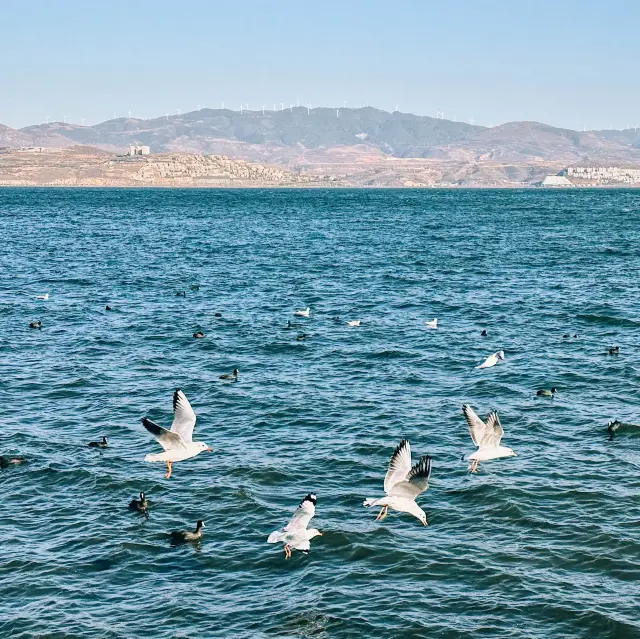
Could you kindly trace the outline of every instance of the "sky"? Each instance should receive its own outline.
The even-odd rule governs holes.
[[[198,106],[254,109],[299,103],[314,106],[370,106],[432,116],[442,112],[445,118],[490,126],[513,120],[534,120],[572,129],[624,128],[640,123],[640,3],[635,0],[439,0],[179,0],[31,0],[27,2],[0,0],[0,123],[16,128],[49,120],[91,124],[118,116],[149,117],[195,110]]]

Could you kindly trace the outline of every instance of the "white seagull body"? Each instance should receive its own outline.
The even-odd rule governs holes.
[[[47,293],[43,295],[39,295],[35,298],[38,300],[40,300],[47,301],[49,298],[49,293]]]
[[[387,515],[388,507],[401,512],[406,512],[416,517],[426,526],[427,524],[426,514],[417,504],[415,500],[417,496],[428,489],[432,463],[431,457],[427,455],[420,458],[417,464],[411,467],[411,452],[410,443],[406,440],[402,440],[396,449],[391,459],[384,481],[384,490],[387,496],[377,499],[366,499],[362,504],[367,507],[378,506],[382,507],[376,519],[382,521]]]
[[[482,369],[492,367],[496,365],[499,360],[505,360],[504,351],[500,351],[495,353],[489,356],[483,363],[475,368]]]
[[[310,307],[307,307],[307,308],[303,310],[299,310],[295,311],[294,315],[296,316],[305,317],[309,317],[310,313]]]
[[[310,550],[310,540],[316,536],[323,536],[319,530],[313,528],[309,529],[308,524],[315,514],[316,494],[308,494],[302,501],[296,510],[291,520],[285,527],[270,534],[267,540],[268,543],[284,542],[285,559],[291,558],[291,549],[299,550],[307,555]]]
[[[516,456],[516,454],[511,448],[502,446],[500,443],[504,433],[499,417],[496,411],[492,411],[487,417],[486,422],[482,421],[469,405],[465,404],[462,409],[468,425],[470,434],[473,442],[479,449],[466,457],[473,462],[470,468],[471,472],[476,472],[479,461],[485,461],[505,457]]]
[[[431,321],[428,321],[425,323],[428,329],[437,329],[438,322],[437,318],[435,318]]]
[[[212,452],[211,448],[206,443],[192,441],[192,436],[196,421],[196,416],[184,393],[178,388],[174,393],[173,401],[174,419],[170,430],[165,429],[145,417],[141,420],[145,427],[157,440],[164,449],[163,453],[146,455],[144,460],[148,462],[167,462],[168,471],[165,477],[170,478],[172,471],[172,462],[182,461],[193,457],[206,450]]]
[[[361,323],[361,320],[353,320],[351,321],[347,321],[346,324],[351,327],[359,327]]]

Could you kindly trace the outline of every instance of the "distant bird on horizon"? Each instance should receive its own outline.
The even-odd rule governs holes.
[[[438,322],[437,318],[435,318],[431,321],[429,321],[425,322],[426,327],[430,329],[437,329],[438,327]]]
[[[310,307],[307,307],[307,308],[303,310],[299,310],[295,311],[294,315],[301,317],[309,317],[310,315]]]
[[[231,374],[224,374],[219,376],[219,379],[227,381],[231,381],[233,382],[238,381],[239,371],[236,367]]]
[[[174,419],[170,430],[165,429],[145,417],[142,420],[144,427],[153,435],[163,448],[165,452],[158,454],[147,454],[143,460],[147,462],[166,462],[168,470],[164,478],[169,479],[172,473],[172,463],[185,460],[193,457],[204,451],[212,452],[211,448],[204,442],[192,442],[192,436],[196,421],[196,416],[190,404],[182,390],[176,389],[173,398]]]
[[[190,541],[197,541],[202,538],[204,525],[204,521],[198,520],[194,531],[183,530],[181,531],[174,531],[170,533],[171,543],[175,545],[184,543]]]
[[[88,447],[95,448],[106,448],[108,445],[108,438],[105,436],[103,436],[101,441],[98,442],[94,441],[88,443]]]
[[[351,327],[359,327],[361,324],[361,320],[353,320],[351,321],[347,321],[346,324]]]
[[[295,512],[289,523],[283,528],[273,532],[267,537],[267,543],[284,543],[285,559],[289,559],[292,555],[292,549],[308,554],[310,550],[310,540],[317,536],[322,536],[321,532],[314,528],[309,529],[308,525],[315,514],[317,499],[315,493],[310,493],[305,496]]]
[[[421,521],[424,526],[428,525],[426,514],[417,504],[415,500],[422,493],[428,489],[432,466],[432,458],[428,455],[422,456],[415,465],[411,467],[411,448],[408,440],[403,439],[397,447],[391,458],[384,481],[385,497],[374,499],[368,498],[363,503],[364,507],[382,506],[375,521],[381,521],[387,516],[389,508],[401,512],[409,513]]]
[[[505,360],[504,351],[501,350],[489,356],[483,363],[476,367],[478,369],[482,369],[492,367],[496,365],[499,360]]]
[[[557,392],[557,390],[554,386],[551,390],[544,389],[538,390],[536,394],[537,396],[546,397],[551,397],[553,398]]]
[[[510,448],[502,446],[500,443],[504,433],[499,417],[496,411],[492,411],[487,417],[486,422],[480,419],[469,404],[465,404],[462,408],[463,413],[467,422],[470,434],[473,442],[479,449],[466,457],[473,462],[469,468],[472,473],[476,472],[479,462],[503,457],[516,456],[516,453]]]
[[[140,500],[132,500],[129,504],[129,509],[138,511],[139,512],[147,513],[148,507],[148,501],[146,497],[144,492],[139,493]]]
[[[49,294],[48,292],[45,294],[36,296],[37,301],[38,300],[47,301],[49,298]]]

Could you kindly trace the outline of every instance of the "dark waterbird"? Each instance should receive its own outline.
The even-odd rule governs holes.
[[[197,338],[202,339],[200,338],[205,338],[205,336],[204,332],[200,331],[198,331],[193,334],[193,338]]]
[[[574,337],[572,338],[577,338],[578,336],[579,335],[575,334],[573,336],[569,334],[565,334],[564,333],[563,338],[569,338]]]
[[[608,350],[609,355],[618,355],[619,353],[620,347],[618,346],[613,346],[615,347],[610,347]]]
[[[112,309],[108,304],[105,308],[106,311],[111,311]]]
[[[186,297],[186,291],[178,291],[177,293],[176,291],[176,296],[182,297]]]
[[[485,329],[483,329],[481,333],[481,336],[486,337],[487,335],[487,330]]]
[[[199,520],[196,525],[195,531],[189,531],[185,530],[179,531],[174,531],[170,533],[171,543],[175,545],[180,544],[191,541],[199,541],[202,537],[202,530],[205,526],[203,521]]]
[[[139,496],[140,498],[139,500],[133,499],[129,504],[129,509],[134,510],[140,512],[146,513],[148,509],[148,501],[146,497],[144,492],[140,492]]]
[[[97,442],[93,441],[88,443],[88,447],[95,448],[106,448],[108,445],[108,440],[106,436],[103,436],[101,441]]]
[[[231,374],[224,374],[219,377],[219,379],[229,381],[237,381],[238,379],[239,371],[236,367]]]
[[[41,320],[37,320],[39,321],[34,321],[29,324],[29,328],[34,329],[40,329],[42,328],[42,324]]]
[[[299,341],[303,341],[307,339],[308,335],[305,333],[301,333],[296,336],[296,340]]]
[[[536,395],[542,397],[552,397],[557,393],[557,389],[554,387],[550,389],[552,390],[542,389],[537,391]]]
[[[200,285],[196,284],[192,284],[190,287],[190,290],[195,291],[199,291],[200,289]]]
[[[222,313],[218,312],[216,312],[215,314],[214,312],[214,317],[219,318],[223,317],[222,316]]]
[[[19,465],[26,462],[25,458],[21,456],[0,456],[0,468],[4,469],[15,465]]]
[[[640,425],[633,424],[621,422],[617,420],[615,420],[608,423],[607,428],[609,435],[609,440],[614,440],[615,433],[619,430],[625,431],[627,430],[640,432]]]

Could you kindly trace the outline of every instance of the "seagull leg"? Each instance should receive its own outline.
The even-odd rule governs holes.
[[[387,516],[388,510],[388,506],[384,506],[381,510],[376,518],[376,521],[381,521]]]
[[[171,461],[167,461],[167,465],[168,471],[166,475],[165,476],[166,479],[168,479],[171,477],[172,471],[172,463]]]
[[[289,545],[287,544],[285,544],[284,549],[285,555],[285,559],[289,559],[291,556],[291,550]]]
[[[474,459],[469,469],[471,473],[475,473],[477,472],[478,464],[479,463],[477,459]]]

